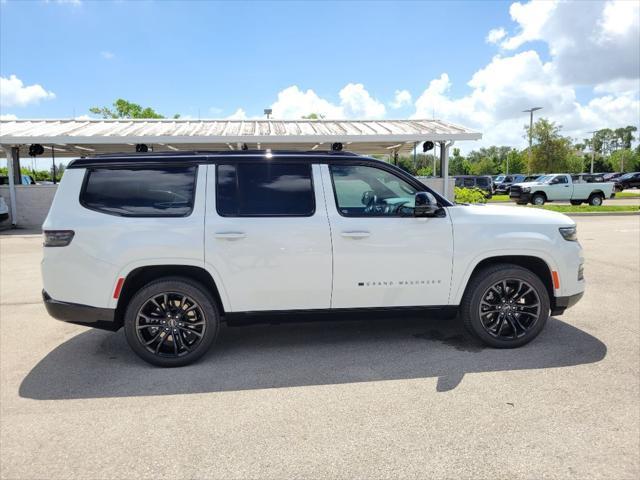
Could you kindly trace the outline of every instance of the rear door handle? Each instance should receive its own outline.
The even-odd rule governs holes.
[[[246,238],[246,233],[242,232],[217,232],[214,234],[215,238],[219,239],[234,240]]]
[[[370,236],[370,232],[366,231],[346,231],[341,233],[342,236],[348,238],[352,238],[357,239],[366,238]]]

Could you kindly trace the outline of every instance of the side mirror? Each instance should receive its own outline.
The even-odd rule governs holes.
[[[439,209],[436,198],[432,194],[428,192],[417,192],[415,198],[414,217],[427,217],[434,216]]]

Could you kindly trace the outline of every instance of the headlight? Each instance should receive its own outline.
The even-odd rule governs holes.
[[[577,229],[574,225],[573,227],[563,227],[559,228],[559,230],[564,239],[568,241],[577,241]]]
[[[529,193],[531,190],[531,188],[529,187],[522,187],[521,190],[523,193]]]

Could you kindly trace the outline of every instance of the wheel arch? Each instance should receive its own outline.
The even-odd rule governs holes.
[[[606,196],[602,190],[595,190],[590,193],[589,198],[593,197],[595,195],[599,195],[603,197],[604,198],[606,198]]]
[[[546,192],[542,191],[543,190],[539,190],[532,193],[531,192],[530,199],[531,197],[532,201],[536,194],[537,195],[542,195],[545,199],[546,202],[548,199]]]
[[[121,326],[123,323],[125,311],[129,302],[136,292],[153,280],[159,279],[165,277],[182,277],[193,280],[203,285],[211,294],[221,315],[224,315],[225,309],[219,289],[212,275],[205,268],[192,265],[169,264],[167,265],[150,265],[140,266],[130,271],[126,276],[122,285],[115,310],[115,321]]]
[[[518,254],[519,255],[499,255],[486,257],[477,261],[470,273],[466,276],[466,280],[458,301],[461,301],[467,291],[473,277],[484,268],[494,265],[501,264],[513,264],[528,269],[537,276],[542,281],[546,288],[552,305],[554,305],[555,297],[555,293],[552,273],[553,269],[546,260],[539,256]]]

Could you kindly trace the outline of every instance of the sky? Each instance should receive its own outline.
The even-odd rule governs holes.
[[[437,118],[482,131],[483,140],[462,145],[463,151],[489,145],[526,146],[523,127],[529,118],[522,110],[532,107],[543,107],[537,114],[563,125],[563,133],[577,139],[587,138],[594,129],[640,124],[640,4],[639,0],[491,2],[345,2],[239,2],[178,1],[0,0],[0,118],[86,118],[92,106],[108,106],[118,97],[150,107],[169,117],[177,113],[186,118],[262,118],[264,108],[272,108],[274,118],[297,118],[315,112],[329,118]]]

